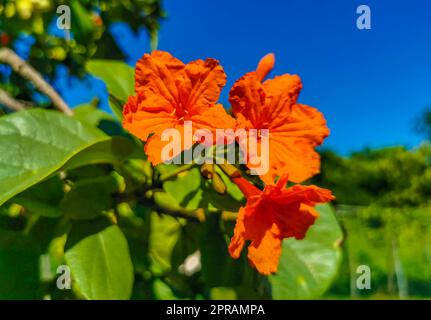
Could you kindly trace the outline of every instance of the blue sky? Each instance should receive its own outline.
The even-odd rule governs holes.
[[[414,120],[427,105],[431,105],[431,1],[423,0],[410,1],[376,0],[351,1],[345,0],[304,0],[298,1],[276,0],[259,1],[235,0],[204,1],[200,0],[165,0],[164,5],[169,17],[163,21],[159,37],[159,49],[168,51],[185,62],[200,58],[211,57],[219,59],[228,76],[228,83],[221,97],[221,103],[227,103],[229,87],[243,74],[254,69],[259,59],[268,52],[276,53],[276,66],[271,76],[284,73],[295,73],[300,75],[303,81],[303,90],[300,96],[300,102],[316,107],[325,114],[332,133],[324,145],[344,154],[366,146],[377,147],[402,144],[408,146],[418,145],[422,139],[411,130]],[[149,52],[149,41],[145,32],[133,34],[121,25],[112,29],[129,57],[128,62],[133,65],[144,52]],[[371,9],[372,30],[357,30],[356,25],[356,8],[361,4],[369,5]],[[77,103],[76,92],[70,92],[66,98],[73,104]],[[101,90],[101,84],[97,84],[97,93]]]

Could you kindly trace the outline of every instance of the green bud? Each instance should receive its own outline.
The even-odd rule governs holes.
[[[214,164],[203,164],[200,169],[202,176],[206,178],[207,179],[212,179],[212,178],[214,174]]]
[[[218,165],[223,171],[223,172],[231,178],[241,177],[241,171],[237,168],[234,166],[230,164],[225,163],[223,164],[218,164]]]
[[[212,184],[213,188],[217,193],[221,194],[225,194],[226,192],[226,186],[223,181],[221,177],[215,172],[213,172],[212,180]]]

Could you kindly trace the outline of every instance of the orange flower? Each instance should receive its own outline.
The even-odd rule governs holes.
[[[248,250],[248,258],[250,262],[261,274],[267,275],[277,272],[278,264],[281,253],[281,243],[283,238],[294,237],[298,239],[303,239],[308,229],[318,216],[318,212],[313,207],[318,203],[324,203],[334,199],[331,191],[313,186],[296,185],[286,189],[287,177],[280,179],[276,185],[267,185],[262,192],[242,177],[232,179],[247,197],[247,204],[239,210],[238,217],[229,248],[229,252],[233,258],[239,258],[246,240],[251,240]]]
[[[227,114],[222,105],[216,103],[220,93],[226,82],[226,75],[216,59],[198,60],[185,64],[168,53],[161,51],[155,51],[150,54],[146,54],[137,62],[135,74],[135,89],[138,95],[130,97],[123,110],[123,127],[142,140],[146,141],[145,150],[150,161],[155,165],[162,162],[161,151],[169,142],[161,139],[162,132],[166,129],[178,129],[180,133],[184,135],[184,121],[192,121],[193,133],[199,129],[207,129],[214,133],[216,129],[232,128],[235,124],[234,120]],[[181,150],[188,150],[191,146],[182,145]],[[178,154],[171,154],[172,159]]]
[[[231,89],[229,99],[233,108],[233,112],[237,118],[237,127],[247,129],[269,129],[269,156],[266,160],[269,168],[267,174],[261,175],[261,179],[267,184],[273,184],[275,178],[288,174],[290,181],[299,183],[309,178],[320,171],[320,158],[314,148],[322,143],[329,133],[324,116],[316,109],[296,102],[302,86],[300,78],[296,75],[286,74],[261,82],[274,66],[274,56],[271,54],[264,57],[260,62],[256,71],[250,72],[238,80]],[[246,149],[244,142],[238,141],[242,149]],[[246,159],[251,170],[250,159]],[[259,142],[257,150],[261,150]]]

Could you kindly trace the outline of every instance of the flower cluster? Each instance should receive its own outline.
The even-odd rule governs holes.
[[[290,237],[302,239],[319,214],[314,208],[315,204],[329,202],[334,199],[330,191],[313,186],[296,185],[286,188],[288,182],[301,183],[320,171],[320,158],[315,149],[329,134],[324,117],[317,109],[296,102],[302,86],[300,78],[296,75],[285,74],[272,79],[264,80],[274,65],[274,55],[270,54],[264,57],[257,66],[256,70],[248,73],[235,82],[229,94],[233,117],[226,112],[222,105],[217,104],[220,93],[226,82],[226,76],[218,61],[213,59],[198,60],[185,64],[168,53],[161,51],[155,51],[150,54],[145,54],[136,64],[135,85],[136,96],[130,96],[124,107],[123,127],[145,142],[145,151],[154,166],[162,162],[162,150],[168,142],[161,137],[164,130],[173,128],[182,129],[186,123],[192,122],[192,132],[205,128],[214,134],[217,129],[246,129],[269,130],[269,156],[260,161],[267,161],[267,172],[260,175],[261,180],[265,183],[264,191],[259,189],[242,176],[232,176],[232,181],[238,185],[247,199],[246,205],[239,210],[238,217],[229,250],[232,257],[238,258],[246,241],[250,241],[248,256],[250,263],[262,274],[276,273],[281,250],[282,239]],[[254,155],[245,153],[247,165],[252,171],[256,162],[251,159]],[[236,139],[241,149],[245,150],[247,146],[243,139]],[[180,152],[193,147],[189,145],[176,149]],[[169,154],[173,158],[179,154]]]

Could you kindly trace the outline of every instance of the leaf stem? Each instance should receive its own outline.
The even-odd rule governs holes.
[[[187,164],[182,166],[171,172],[165,173],[167,174],[162,174],[159,179],[160,182],[163,182],[167,180],[171,179],[175,177],[179,174],[190,169],[196,165],[195,163],[190,163],[192,164]]]

